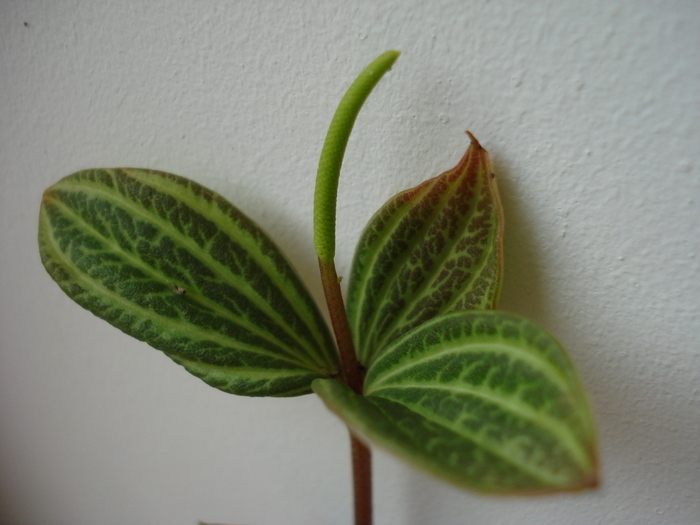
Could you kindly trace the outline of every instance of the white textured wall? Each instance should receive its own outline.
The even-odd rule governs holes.
[[[568,349],[589,392],[599,429],[603,484],[599,490],[576,495],[506,499],[466,494],[414,471],[382,453],[375,454],[376,524],[700,524],[700,157],[700,4],[696,2],[456,1],[309,2],[1,0],[0,9],[0,519],[4,524],[194,524],[197,519],[254,525],[351,524],[347,433],[314,396],[285,400],[240,398],[214,391],[147,346],[130,339],[69,301],[43,270],[36,250],[36,219],[42,190],[64,175],[85,167],[122,165],[155,168],[186,175],[224,194],[262,224],[282,245],[320,299],[311,239],[311,203],[316,160],[335,104],[354,75],[377,54],[392,47],[404,53],[363,109],[350,143],[340,189],[339,272],[347,273],[354,243],[367,218],[392,194],[453,166],[468,145],[463,130],[470,129],[492,154],[506,211],[506,276],[501,307],[533,318],[557,336]]]

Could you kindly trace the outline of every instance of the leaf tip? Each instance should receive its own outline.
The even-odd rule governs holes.
[[[564,489],[564,492],[579,492],[587,490],[593,490],[598,488],[601,484],[599,475],[597,467],[588,473],[579,480],[579,482],[567,489]]]
[[[595,489],[599,487],[600,485],[600,478],[599,478],[597,470],[596,471],[592,473],[590,477],[586,480],[586,484],[584,484],[583,488],[586,489]]]
[[[480,144],[479,142],[471,132],[467,130],[465,130],[465,132],[468,136],[471,142],[471,144],[479,148],[483,149]]]

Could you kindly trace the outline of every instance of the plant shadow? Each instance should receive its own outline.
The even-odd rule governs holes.
[[[542,320],[546,307],[546,299],[542,287],[540,256],[537,243],[521,200],[518,196],[517,187],[509,175],[512,171],[509,163],[496,152],[491,157],[505,218],[504,239],[504,277],[498,309],[526,316],[537,321]]]

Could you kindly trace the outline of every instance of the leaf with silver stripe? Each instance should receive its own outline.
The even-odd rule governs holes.
[[[443,315],[404,335],[379,353],[367,373],[363,396],[357,396],[343,384],[333,380],[315,380],[312,388],[355,433],[437,476],[457,485],[486,493],[537,493],[583,489],[597,485],[597,466],[595,437],[588,405],[569,359],[556,341],[533,323],[522,317],[496,311],[469,311]]]
[[[212,386],[230,393],[253,396],[290,396],[308,393],[312,379],[334,375],[338,366],[333,340],[315,302],[284,255],[259,226],[219,195],[188,179],[157,171],[137,169],[97,169],[78,172],[63,179],[45,192],[41,208],[39,236],[41,258],[50,275],[74,301],[118,328],[160,350]]]
[[[413,328],[439,315],[453,311],[494,308],[499,294],[502,275],[502,241],[503,223],[501,206],[488,154],[470,133],[472,142],[464,156],[455,168],[393,197],[372,218],[362,234],[355,253],[348,288],[348,315],[359,359],[367,367],[382,348]]]

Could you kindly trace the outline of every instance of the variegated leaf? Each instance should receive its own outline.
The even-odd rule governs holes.
[[[464,156],[455,168],[393,197],[372,218],[362,234],[355,253],[348,290],[348,314],[359,359],[366,367],[382,348],[413,328],[438,315],[453,311],[473,309],[487,309],[495,307],[500,289],[502,266],[501,240],[503,227],[502,212],[488,154],[470,134],[472,142]]]
[[[162,172],[136,169],[98,169],[82,171],[66,177],[45,192],[41,208],[39,238],[42,260],[49,273],[73,300],[118,328],[160,350],[212,386],[231,393],[254,396],[289,396],[307,393],[314,378],[326,377],[338,370],[333,340],[313,299],[285,257],[260,227],[219,195],[187,179]]]
[[[596,446],[589,408],[571,364],[558,343],[531,322],[521,317],[493,311],[447,313],[419,327],[392,343],[378,354],[366,376],[365,397],[356,395],[344,385],[332,379],[314,380],[313,387],[329,407],[357,434],[439,477],[457,485],[487,493],[534,493],[588,488],[597,484]]]

